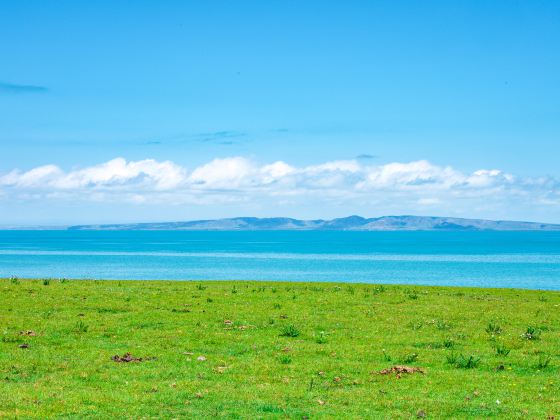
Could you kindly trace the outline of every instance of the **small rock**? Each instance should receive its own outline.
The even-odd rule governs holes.
[[[200,361],[205,361],[207,360],[206,357],[201,355],[202,356],[197,357],[197,360]]]

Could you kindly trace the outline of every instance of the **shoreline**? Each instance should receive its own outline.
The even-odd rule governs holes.
[[[320,285],[327,286],[369,286],[373,287],[378,286],[388,287],[405,288],[450,289],[481,290],[498,292],[501,291],[515,291],[556,293],[560,295],[560,289],[549,289],[510,287],[462,286],[464,285],[436,285],[412,283],[393,283],[371,282],[358,282],[324,281],[319,280],[313,281],[260,280],[256,279],[230,279],[228,280],[218,279],[126,279],[84,278],[40,277],[28,277],[10,276],[8,277],[0,277],[0,282],[15,279],[26,282],[41,282],[45,280],[56,282],[125,282],[174,284],[189,283],[225,284],[234,283],[244,284],[246,283],[264,286],[268,285],[285,286],[316,286]]]

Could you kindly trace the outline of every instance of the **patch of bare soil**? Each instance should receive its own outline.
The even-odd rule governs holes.
[[[111,358],[114,361],[118,363],[140,362],[151,360],[152,360],[156,359],[152,357],[144,358],[139,358],[132,356],[130,352],[129,354],[128,352],[122,356],[116,355]]]
[[[383,375],[389,375],[395,373],[397,378],[400,378],[404,374],[411,374],[418,373],[423,374],[426,372],[421,368],[417,367],[413,367],[402,365],[395,365],[395,366],[388,368],[382,370],[374,373],[378,374]]]

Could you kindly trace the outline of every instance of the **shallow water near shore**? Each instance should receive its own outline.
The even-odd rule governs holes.
[[[0,231],[0,276],[37,277],[98,278],[106,279],[237,280],[328,281],[490,287],[503,287],[560,290],[560,232],[362,232],[340,231],[125,231]]]

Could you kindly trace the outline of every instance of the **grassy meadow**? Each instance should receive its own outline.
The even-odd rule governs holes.
[[[493,417],[545,419],[560,415],[560,293],[542,291],[320,283],[121,281],[34,280],[2,279],[0,283],[0,417],[103,418],[324,418],[394,418]]]

